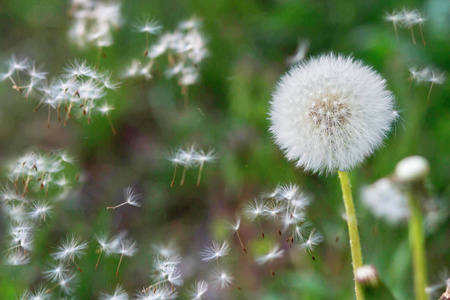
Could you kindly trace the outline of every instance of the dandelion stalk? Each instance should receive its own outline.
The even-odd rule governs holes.
[[[357,224],[357,220],[356,215],[354,208],[353,200],[350,183],[347,172],[337,171],[340,179],[341,186],[343,193],[343,198],[346,212],[346,216],[349,233],[349,237],[350,243],[351,253],[353,269],[354,276],[356,276],[356,270],[363,265],[360,242]],[[363,290],[359,283],[355,282],[355,287],[356,299],[360,300],[364,299]]]
[[[412,191],[410,189],[407,193],[411,216],[410,214],[408,228],[409,226],[409,239],[413,260],[413,272],[414,278],[415,300],[424,300],[428,299],[426,294],[427,280],[426,260],[425,249],[425,242],[423,226],[423,220],[419,202]]]

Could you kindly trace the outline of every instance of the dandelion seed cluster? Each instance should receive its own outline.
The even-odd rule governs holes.
[[[174,168],[174,172],[171,184],[173,188],[176,179],[177,171],[178,166],[182,166],[183,170],[182,177],[180,182],[180,186],[184,184],[186,170],[190,169],[194,167],[198,167],[199,169],[197,180],[197,185],[199,187],[203,169],[205,163],[211,163],[215,162],[218,157],[217,153],[215,153],[213,149],[206,152],[203,150],[197,150],[194,145],[184,148],[180,148],[170,153],[167,159],[172,162]]]
[[[167,78],[177,77],[178,83],[182,88],[182,93],[185,97],[186,105],[188,98],[188,87],[198,82],[200,76],[199,67],[202,61],[207,57],[209,52],[206,47],[206,39],[201,31],[202,23],[199,19],[192,17],[191,19],[180,22],[176,30],[172,32],[167,32],[161,35],[155,43],[149,46],[149,35],[157,34],[162,30],[162,26],[156,21],[152,21],[146,20],[135,25],[136,31],[146,35],[147,44],[144,53],[144,59],[133,59],[130,66],[123,71],[123,78],[144,76],[147,80],[154,78],[150,72],[155,61],[163,56],[167,56],[168,65],[164,73]]]
[[[55,153],[40,151],[34,148],[9,164],[8,176],[13,186],[8,184],[3,187],[0,193],[0,201],[2,205],[2,211],[10,222],[8,231],[9,237],[9,245],[6,251],[6,263],[12,265],[19,265],[29,263],[30,259],[30,253],[33,249],[33,239],[35,230],[46,224],[58,204],[58,200],[64,200],[71,188],[71,184],[75,182],[76,178],[67,178],[65,167],[69,164],[73,163],[73,158],[64,151],[54,152]]]
[[[385,19],[387,21],[392,22],[397,38],[398,40],[398,27],[401,27],[409,29],[411,33],[411,37],[414,44],[416,43],[416,41],[413,29],[414,26],[419,26],[422,40],[425,47],[425,41],[423,35],[423,31],[422,26],[426,20],[421,14],[418,10],[409,10],[405,8],[399,11],[394,11],[391,13],[386,14]]]
[[[278,146],[284,151],[287,158],[297,162],[297,166],[315,172],[347,171],[360,163],[376,149],[381,145],[397,116],[394,106],[394,98],[391,92],[387,90],[385,80],[376,72],[361,62],[350,57],[346,57],[339,55],[329,54],[313,58],[291,68],[291,70],[281,78],[274,92],[270,105],[270,129]]]
[[[121,10],[121,3],[117,1],[109,1],[111,2],[101,1],[71,0],[71,6],[68,14],[73,18],[69,33],[69,37],[77,46],[82,47],[89,45],[94,45],[98,47],[107,47],[113,45],[113,37],[112,32],[118,29],[122,23]]]
[[[38,103],[35,109],[35,111],[43,105],[48,106],[48,115],[47,126],[50,127],[51,110],[56,110],[58,121],[62,121],[61,115],[65,110],[65,116],[63,120],[65,126],[72,115],[76,114],[80,117],[86,117],[88,123],[91,123],[91,117],[98,114],[106,116],[110,122],[113,132],[115,131],[109,118],[109,114],[114,108],[107,102],[106,98],[108,90],[115,90],[119,87],[120,83],[113,80],[111,74],[106,71],[99,71],[93,66],[89,65],[86,61],[76,60],[68,64],[64,69],[62,74],[51,79],[47,80],[47,73],[40,70],[33,61],[27,58],[21,59],[12,56],[7,62],[7,72],[0,74],[1,81],[9,80],[12,84],[12,88],[21,93],[25,91],[24,98],[32,97],[35,90],[34,97]]]
[[[389,178],[382,178],[371,185],[366,187],[362,191],[361,198],[366,207],[377,217],[386,219],[389,223],[394,224],[406,221],[409,216],[409,210],[407,200],[400,188],[400,186]]]

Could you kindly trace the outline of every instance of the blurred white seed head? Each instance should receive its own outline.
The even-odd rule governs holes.
[[[132,187],[127,187],[126,189],[125,187],[124,194],[125,202],[130,205],[138,207],[141,207],[140,199],[142,198],[141,194],[137,193],[135,189]]]
[[[102,291],[99,294],[99,300],[127,300],[129,299],[127,291],[124,289],[122,285],[118,284],[113,289]]]
[[[53,258],[58,261],[62,261],[73,260],[74,258],[78,258],[85,254],[85,250],[88,248],[88,244],[79,237],[73,235],[69,235],[62,239],[59,245],[57,246],[56,251],[50,254]]]
[[[395,172],[395,178],[401,182],[411,182],[422,181],[426,179],[430,170],[429,163],[424,157],[420,156],[411,156],[403,159],[396,165]]]
[[[62,261],[58,261],[60,262],[54,263],[53,262],[48,265],[48,270],[43,272],[43,277],[51,282],[55,282],[59,281],[67,276],[70,272],[68,262]]]
[[[244,206],[243,212],[244,216],[251,221],[252,221],[261,216],[264,214],[265,206],[264,202],[262,200],[258,199],[254,199],[254,201],[249,203]]]
[[[407,200],[397,184],[388,178],[383,178],[362,189],[361,198],[366,207],[377,217],[382,218],[392,224],[397,224],[406,220],[409,216],[409,210]]]
[[[230,231],[235,232],[239,230],[241,223],[241,218],[239,214],[236,214],[235,217],[235,223],[227,222],[226,221],[227,227],[228,227]]]
[[[395,118],[394,109],[394,98],[392,94],[386,87],[386,81],[375,71],[361,62],[350,57],[346,57],[339,55],[329,54],[312,58],[293,67],[288,73],[281,77],[270,102],[270,129],[278,146],[282,149],[289,160],[297,161],[297,166],[317,173],[332,172],[339,170],[347,171],[363,161],[381,145],[390,129]]]
[[[301,248],[310,252],[313,252],[314,250],[318,245],[320,243],[323,241],[323,235],[319,232],[318,232],[314,229],[316,228],[312,229],[309,235],[308,239],[305,240],[300,246]]]
[[[295,53],[291,56],[286,59],[286,64],[290,66],[297,64],[304,60],[309,49],[310,43],[310,41],[308,40],[302,40],[298,42],[298,45]]]
[[[211,274],[211,280],[214,287],[218,289],[225,289],[232,285],[234,278],[229,272],[221,268],[214,268]]]
[[[24,265],[29,263],[30,261],[30,257],[21,249],[13,249],[15,250],[11,250],[6,257],[5,265]]]
[[[134,26],[134,27],[137,32],[150,34],[155,35],[161,32],[161,31],[163,27],[158,20],[151,20],[147,18],[145,20],[137,22]]]
[[[31,291],[27,290],[21,295],[19,299],[22,300],[40,300],[51,299],[51,295],[47,293],[47,288],[43,285],[39,285],[41,286],[36,287]]]
[[[192,300],[199,300],[204,298],[204,296],[208,290],[208,283],[202,280],[200,281],[195,282],[187,292],[186,295]]]
[[[218,258],[223,257],[229,254],[230,250],[229,243],[226,241],[222,242],[222,243],[214,241],[210,241],[212,242],[206,246],[204,250],[200,252],[200,256],[202,257],[202,261],[206,261],[205,262],[218,259]]]
[[[282,258],[284,254],[284,250],[282,248],[281,250],[279,245],[274,245],[276,246],[271,247],[266,255],[258,256],[255,260],[258,265],[262,265],[273,261],[273,260]]]

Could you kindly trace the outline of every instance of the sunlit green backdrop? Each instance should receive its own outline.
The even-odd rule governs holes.
[[[74,194],[50,220],[51,228],[43,227],[37,234],[31,264],[23,266],[0,266],[0,299],[12,299],[23,290],[39,283],[51,250],[66,233],[75,233],[92,242],[80,263],[83,268],[75,299],[96,299],[99,290],[120,282],[131,293],[150,282],[151,244],[175,240],[186,258],[198,258],[197,252],[212,238],[228,238],[233,244],[232,256],[226,261],[232,268],[237,284],[217,298],[233,299],[353,299],[353,286],[346,225],[342,218],[343,206],[337,176],[319,176],[306,173],[290,164],[274,144],[268,131],[268,103],[277,80],[287,69],[284,59],[294,53],[299,39],[310,39],[310,56],[333,52],[351,55],[371,65],[385,77],[396,98],[402,118],[382,148],[362,165],[351,172],[365,263],[374,264],[387,285],[399,299],[412,299],[413,293],[409,247],[406,225],[393,227],[373,217],[359,200],[359,188],[393,172],[396,162],[406,156],[416,154],[426,157],[431,165],[429,185],[440,210],[448,210],[450,162],[450,83],[433,88],[430,103],[426,104],[429,84],[409,85],[408,65],[435,66],[442,70],[450,70],[450,2],[446,0],[424,1],[400,1],[178,0],[126,0],[123,4],[123,25],[114,35],[114,45],[105,49],[100,64],[117,78],[134,57],[142,56],[146,39],[133,31],[132,23],[147,16],[161,21],[166,30],[173,30],[179,22],[194,15],[202,19],[210,56],[201,64],[201,82],[189,90],[190,105],[185,109],[180,89],[175,79],[165,79],[162,68],[157,65],[153,71],[154,80],[126,79],[110,99],[116,109],[110,114],[119,134],[113,135],[105,118],[95,118],[90,126],[83,120],[71,120],[66,128],[54,119],[49,130],[46,125],[47,111],[33,112],[35,101],[25,99],[5,82],[0,83],[0,146],[2,174],[1,183],[7,183],[5,163],[33,146],[49,149],[67,148],[76,158],[84,181],[74,188]],[[257,227],[245,221],[241,234],[248,244],[249,254],[241,253],[237,239],[224,231],[223,221],[232,219],[236,211],[260,192],[261,188],[287,182],[298,183],[313,200],[308,217],[324,235],[325,240],[314,254],[316,261],[308,253],[293,251],[276,267],[276,275],[272,278],[268,269],[254,265],[253,255],[261,242]],[[82,57],[95,64],[97,57],[97,48],[79,49],[68,40],[67,32],[70,25],[67,1],[3,0],[0,4],[0,59],[5,60],[12,54],[26,55],[45,65],[46,70],[56,76],[70,60]],[[168,150],[193,143],[205,149],[214,148],[221,155],[216,165],[207,165],[201,187],[195,187],[196,171],[189,171],[184,187],[169,188],[173,168],[165,158]],[[125,228],[139,244],[139,255],[125,260],[119,278],[115,278],[116,258],[105,258],[95,272],[96,252],[92,234],[107,230],[115,233]],[[448,219],[427,236],[427,256],[430,284],[441,281],[439,275],[450,265],[449,244],[450,229]],[[393,27],[383,19],[385,13],[405,7],[420,9],[428,18],[423,31],[428,46],[414,45],[407,30],[400,30],[400,40],[396,41]],[[134,186],[145,195],[143,208],[126,207],[115,211],[106,211],[105,206],[120,203],[123,187]],[[201,280],[212,265],[195,264],[188,267]],[[0,214],[0,242],[4,240],[7,221]],[[269,241],[284,243],[267,223]]]

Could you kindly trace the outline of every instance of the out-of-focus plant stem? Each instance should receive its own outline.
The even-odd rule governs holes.
[[[425,253],[425,242],[423,224],[423,219],[419,201],[411,189],[408,189],[407,194],[410,209],[409,228],[409,237],[410,247],[412,252],[413,264],[414,286],[416,300],[427,300],[426,288],[427,284],[426,256]]]

